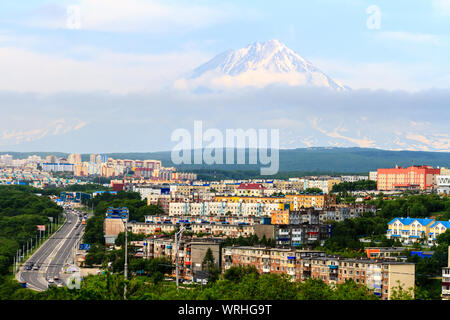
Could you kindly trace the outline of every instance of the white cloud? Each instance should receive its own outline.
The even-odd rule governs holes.
[[[435,9],[435,10],[438,14],[439,15],[449,16],[450,14],[450,0],[433,0],[433,5]]]
[[[430,63],[411,63],[373,62],[361,63],[335,60],[310,59],[310,61],[322,70],[325,70],[328,75],[353,89],[381,89],[393,91],[400,90],[414,91],[415,92],[432,88],[450,88],[450,76],[448,76],[449,69],[443,66],[436,67]]]
[[[118,53],[92,48],[82,48],[74,49],[90,57],[89,59],[77,60],[71,58],[34,52],[23,49],[10,47],[0,47],[0,73],[9,77],[0,77],[0,88],[11,91],[51,93],[63,91],[85,92],[92,91],[109,91],[115,93],[125,93],[141,91],[157,91],[172,83],[172,79],[176,78],[182,72],[190,69],[206,58],[204,53],[189,51],[180,53],[154,54],[128,54]]]
[[[416,146],[423,149],[430,150],[430,147],[435,150],[442,151],[450,151],[450,138],[448,135],[440,134],[430,134],[428,137],[422,134],[414,133],[407,133],[406,136],[407,139],[419,142],[423,145]]]
[[[112,32],[157,33],[177,32],[201,28],[224,21],[233,15],[229,6],[216,7],[171,1],[151,0],[75,0],[70,6],[54,5],[45,5],[35,12],[39,14],[24,23],[45,28],[63,28]]]

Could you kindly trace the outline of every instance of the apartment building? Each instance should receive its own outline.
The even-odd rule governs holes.
[[[340,180],[343,182],[355,182],[364,180],[368,180],[369,178],[369,176],[353,175],[344,175],[340,177]]]
[[[398,166],[394,168],[384,169],[377,169],[377,190],[385,191],[411,189],[430,190],[436,187],[436,178],[440,173],[440,169],[436,169],[430,166],[420,165],[422,166],[412,166],[407,168],[403,168]]]
[[[436,240],[436,239],[440,234],[445,233],[449,228],[450,230],[450,221],[436,221],[430,226],[428,236],[428,243],[430,244],[434,244]]]
[[[441,175],[443,174],[436,176],[437,188],[437,193],[445,195],[450,195],[450,174],[448,175]]]
[[[183,201],[185,202],[171,202],[168,204],[169,208],[169,215],[174,216],[181,216],[185,215],[196,216],[207,216],[211,215],[224,216],[251,216],[270,217],[272,211],[279,209],[281,204],[277,203],[255,203],[215,201],[193,202]]]
[[[316,177],[314,178],[307,178],[303,179],[304,183],[303,188],[305,190],[309,188],[317,188],[321,189],[323,193],[329,193],[332,189],[334,185],[341,183],[341,180],[336,178],[328,177]]]
[[[275,225],[274,232],[274,238],[277,246],[286,247],[297,247],[303,245],[311,245],[319,241],[322,245],[326,239],[330,238],[332,230],[330,225],[316,224],[298,224],[296,225]]]
[[[232,224],[236,224],[243,223],[251,225],[255,225],[265,223],[270,224],[270,218],[266,218],[254,216],[245,217],[241,216],[218,216],[214,215],[208,216],[180,216],[160,215],[150,216],[145,216],[145,222],[150,223],[162,223],[168,221],[173,224],[180,223],[201,223]]]
[[[411,263],[363,259],[348,259],[337,256],[327,256],[325,252],[289,249],[277,249],[261,247],[224,247],[222,251],[222,267],[224,272],[232,266],[254,266],[261,273],[285,273],[291,276],[293,281],[304,281],[309,278],[321,279],[329,285],[341,284],[350,278],[357,283],[365,285],[374,290],[374,294],[385,300],[390,299],[392,292],[399,285],[406,290],[414,287],[415,265]]]
[[[105,242],[106,245],[114,245],[116,239],[118,234],[125,231],[125,223],[128,219],[129,212],[126,207],[120,208],[113,208],[111,207],[107,209],[106,215],[103,226]]]
[[[327,207],[322,210],[319,215],[320,223],[323,223],[328,220],[341,222],[347,219],[351,219],[356,218],[360,216],[364,213],[370,213],[374,214],[377,212],[377,208],[375,205],[355,204],[350,205],[335,205]]]
[[[382,259],[385,260],[398,261],[398,259],[401,254],[405,249],[406,248],[400,247],[366,247],[364,251],[369,259],[376,260]]]
[[[450,245],[448,248],[448,267],[443,268],[442,271],[442,300],[450,300]]]
[[[190,223],[187,230],[196,234],[202,233],[202,234],[236,238],[240,236],[245,237],[255,234],[254,226],[247,224],[219,224],[206,222],[204,223]],[[137,222],[128,224],[131,232],[136,233],[140,233],[148,235],[173,232],[179,228],[179,224],[167,221],[162,223],[149,223]]]
[[[388,229],[386,235],[388,239],[396,239],[405,244],[411,244],[418,241],[422,241],[430,245],[434,244],[438,235],[445,232],[450,226],[450,221],[437,221],[433,219],[423,218],[405,218],[393,218],[388,224]]]
[[[195,276],[196,272],[202,270],[202,262],[208,249],[211,249],[216,264],[220,267],[221,262],[220,255],[220,241],[208,240],[204,241],[200,240],[195,240],[188,238],[183,238],[179,243],[178,254],[179,272],[179,276],[187,280],[191,280]],[[144,239],[144,246],[143,257],[146,259],[165,257],[172,261],[175,265],[177,256],[175,242],[173,238],[164,237],[158,238],[152,238]],[[176,277],[174,269],[172,276]]]
[[[65,163],[58,163],[55,162],[51,163],[42,163],[42,170],[46,172],[73,172],[74,170],[74,166],[73,164]]]
[[[241,266],[245,267],[249,266],[253,266],[261,273],[274,273],[278,274],[285,273],[291,275],[294,280],[301,280],[298,270],[296,270],[296,262],[297,258],[304,258],[310,256],[316,257],[325,255],[325,252],[312,250],[296,250],[277,248],[260,247],[256,246],[252,247],[248,246],[234,246],[232,247],[226,247],[222,248],[222,268],[224,272],[232,266]]]
[[[309,208],[311,207],[322,208],[326,206],[336,204],[336,195],[318,194],[311,194],[305,193],[303,194],[299,194],[293,195],[287,194],[286,196],[278,197],[262,197],[240,196],[216,196],[215,200],[220,202],[253,203],[269,203],[290,204],[290,210],[297,210],[303,208]]]
[[[236,188],[236,192],[237,196],[252,196],[250,197],[257,196],[263,196],[264,194],[264,190],[267,188],[262,185],[263,184],[255,183],[242,183]]]

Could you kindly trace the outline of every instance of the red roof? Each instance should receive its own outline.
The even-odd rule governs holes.
[[[237,189],[264,189],[266,188],[262,185],[257,183],[241,183],[239,187]]]

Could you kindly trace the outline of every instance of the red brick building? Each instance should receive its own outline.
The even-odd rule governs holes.
[[[440,169],[436,169],[430,166],[420,165],[422,166],[413,166],[406,168],[396,166],[395,168],[379,169],[377,171],[377,189],[385,191],[407,189],[413,189],[428,190],[433,189],[436,184],[436,176],[440,174]]]

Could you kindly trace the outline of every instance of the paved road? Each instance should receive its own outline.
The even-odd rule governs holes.
[[[27,261],[22,268],[19,276],[23,281],[27,282],[27,287],[35,290],[42,291],[48,289],[48,283],[47,279],[52,279],[56,276],[60,277],[60,272],[68,260],[73,261],[73,249],[80,239],[83,233],[85,226],[78,222],[82,219],[77,216],[80,212],[67,209],[65,212],[67,218],[66,223],[43,244]],[[26,270],[25,266],[32,262],[39,266],[39,270]]]

